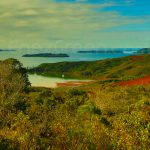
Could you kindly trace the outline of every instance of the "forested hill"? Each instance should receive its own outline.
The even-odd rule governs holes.
[[[30,69],[30,73],[36,73],[41,74],[47,76],[59,76],[61,77],[63,73],[65,76],[66,77],[79,78],[98,79],[102,77],[111,78],[127,79],[136,78],[150,74],[150,54],[147,54],[145,55],[131,56],[119,58],[108,59],[96,61],[88,62],[68,62],[52,63],[48,63],[42,64],[37,67]]]
[[[141,49],[135,53],[139,54],[150,54],[150,48],[143,48],[145,49]]]

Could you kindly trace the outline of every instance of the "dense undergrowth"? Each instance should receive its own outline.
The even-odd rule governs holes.
[[[4,62],[0,62],[0,70],[3,70],[0,75],[0,119],[0,149],[5,150],[9,149],[14,150],[18,149],[25,150],[35,150],[40,149],[46,150],[50,149],[55,150],[107,150],[148,150],[150,143],[150,86],[122,87],[107,83],[98,83],[75,88],[60,88],[56,89],[36,88],[30,87],[27,81],[27,76],[22,76],[22,66],[15,63],[9,63],[14,60]],[[8,62],[13,70],[9,73],[5,66]],[[11,89],[7,85],[8,78],[10,86],[15,88],[15,90]],[[15,83],[13,79],[17,79]]]

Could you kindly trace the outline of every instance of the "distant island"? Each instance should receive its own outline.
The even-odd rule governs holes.
[[[150,48],[144,48],[139,50],[135,53],[138,54],[150,54]]]
[[[91,50],[87,51],[78,51],[78,53],[123,53],[123,51],[119,50]]]
[[[7,51],[17,51],[15,50],[6,50],[0,49],[0,52]]]
[[[21,57],[69,57],[69,55],[67,54],[62,54],[64,53],[60,54],[62,53],[58,54],[46,53],[40,53],[36,54],[26,54]]]

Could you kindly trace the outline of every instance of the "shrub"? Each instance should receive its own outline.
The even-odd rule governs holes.
[[[100,122],[107,126],[110,126],[111,125],[109,121],[108,122],[107,118],[103,117],[100,119]]]
[[[71,97],[74,96],[79,96],[87,94],[86,93],[86,92],[81,90],[75,89],[70,89],[68,93]]]
[[[87,113],[101,115],[102,114],[100,109],[96,107],[96,105],[95,104],[91,102],[89,102],[85,103],[85,104],[80,106],[78,109],[78,113],[80,114]]]
[[[7,60],[0,62],[0,105],[13,105],[15,104],[15,100],[19,98],[21,94],[27,92],[28,88],[30,85],[27,74],[26,69],[22,67],[22,65],[18,60],[14,59],[7,59]]]
[[[115,112],[110,110],[107,112],[107,114],[109,117],[114,116],[115,116]]]

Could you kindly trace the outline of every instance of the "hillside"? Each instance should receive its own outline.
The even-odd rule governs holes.
[[[126,57],[109,59],[96,61],[88,62],[64,62],[49,64],[51,63],[43,64],[42,64],[37,67],[33,68],[28,71],[31,73],[35,73],[47,76],[57,76],[61,77],[63,73],[66,76],[64,77],[78,78],[97,79],[105,78],[109,79],[113,79],[126,80],[133,79],[141,77],[143,77],[150,74],[150,53],[146,55],[130,56]]]
[[[150,54],[150,48],[144,48],[139,50],[135,53],[138,54]]]
[[[149,138],[150,136],[150,85],[138,86],[131,87],[117,86],[114,84],[97,82],[89,85],[73,88],[64,87],[66,88],[58,88],[54,89],[44,88],[30,87],[26,70],[18,60],[12,59],[8,59],[0,62],[0,138],[0,150],[47,150],[49,149],[56,150],[81,150],[150,150]]]

